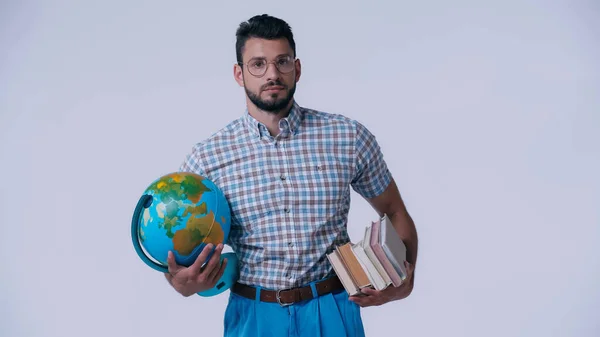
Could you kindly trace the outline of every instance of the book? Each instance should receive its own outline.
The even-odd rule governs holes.
[[[366,272],[361,265],[356,255],[355,254],[351,243],[347,243],[336,248],[336,250],[339,254],[341,258],[344,268],[346,268],[351,276],[351,278],[358,289],[366,287],[370,287],[372,285],[371,281]]]
[[[359,288],[355,286],[355,284],[346,268],[344,266],[336,250],[333,251],[333,252],[327,255],[327,256],[332,266],[334,271],[340,280],[349,295],[353,296],[354,295],[360,294]]]
[[[396,287],[400,285],[405,277],[395,268],[390,257],[391,254],[385,253],[390,251],[390,249],[385,249],[385,241],[384,237],[387,237],[387,229],[385,235],[382,231],[381,227],[387,227],[387,222],[391,227],[391,222],[384,214],[384,217],[378,221],[373,223],[372,225],[371,248],[376,257],[381,263],[385,271],[389,276],[394,286]],[[404,243],[400,240],[398,235],[396,235],[400,242],[396,242],[396,245],[403,247]],[[394,229],[394,233],[396,233]]]
[[[349,242],[336,247],[327,257],[334,271],[350,296],[362,294],[361,289],[368,288],[379,290],[383,290],[390,286],[399,287],[408,275],[404,264],[406,257],[406,246],[396,231],[387,215],[384,213],[383,217],[366,226],[363,238],[356,243]]]
[[[388,284],[384,281],[383,277],[375,267],[373,263],[367,255],[361,241],[355,245],[352,245],[352,249],[360,265],[367,275],[370,282],[370,286],[377,290],[382,290],[386,288]]]
[[[403,280],[407,277],[407,272],[404,263],[406,259],[406,248],[396,231],[391,222],[387,217],[384,217],[381,222],[380,242],[385,253],[395,270]]]

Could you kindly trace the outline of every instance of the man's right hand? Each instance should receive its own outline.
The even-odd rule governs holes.
[[[167,259],[168,265],[168,273],[165,273],[165,277],[177,292],[186,297],[209,289],[213,287],[223,274],[227,263],[227,259],[223,259],[223,263],[219,264],[223,245],[219,243],[207,264],[203,268],[202,266],[213,248],[213,244],[207,244],[191,266],[187,267],[176,264],[173,253],[169,250]]]

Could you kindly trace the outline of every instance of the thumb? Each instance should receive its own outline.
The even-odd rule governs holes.
[[[168,268],[168,272],[172,275],[173,275],[178,272],[181,268],[181,266],[177,265],[175,259],[174,255],[171,250],[170,252],[169,250],[167,258]]]

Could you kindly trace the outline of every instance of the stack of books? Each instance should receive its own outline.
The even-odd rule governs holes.
[[[361,295],[361,289],[370,288],[381,291],[391,285],[397,288],[406,279],[407,273],[404,263],[406,259],[406,246],[397,233],[388,216],[384,214],[382,218],[366,227],[363,239],[355,244],[350,242],[337,247],[327,256],[334,270],[350,296]]]

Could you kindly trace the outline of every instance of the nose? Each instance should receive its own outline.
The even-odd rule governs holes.
[[[268,65],[267,63],[267,68],[265,74],[266,80],[269,81],[275,81],[279,79],[280,79],[280,75],[281,75],[275,64],[271,63],[269,63]]]

